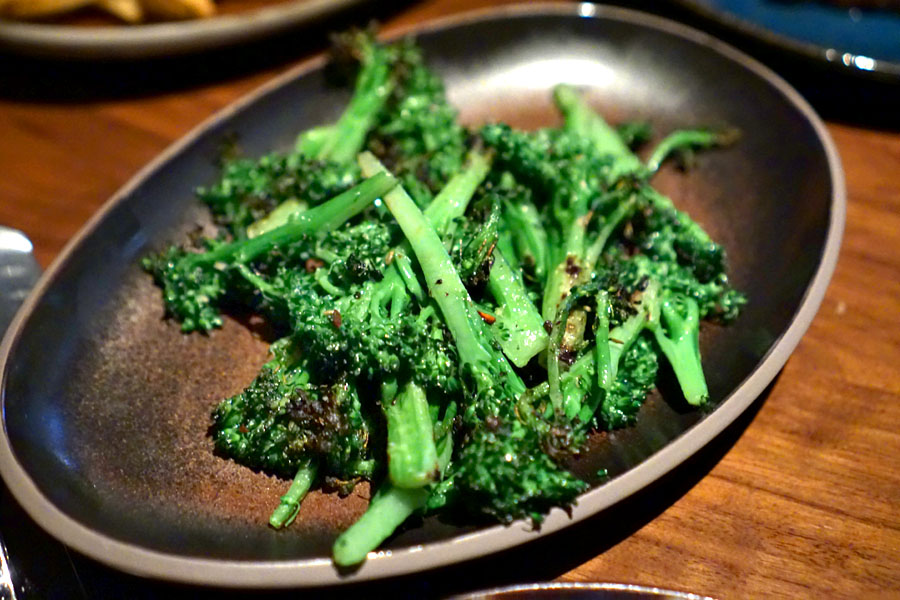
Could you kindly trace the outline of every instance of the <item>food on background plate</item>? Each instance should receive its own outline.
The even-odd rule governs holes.
[[[148,19],[167,20],[178,20],[210,17],[216,13],[216,6],[212,0],[0,0],[0,18],[31,20],[48,19],[88,7],[93,7],[111,15],[127,23],[139,23]]]
[[[724,249],[648,182],[666,158],[732,141],[733,132],[682,129],[666,136],[643,162],[631,150],[651,137],[647,124],[608,125],[571,86],[560,85],[551,92],[564,120],[562,127],[529,132],[493,122],[471,130],[459,124],[439,78],[428,68],[413,40],[378,44],[370,32],[352,31],[336,37],[330,71],[355,85],[354,94],[339,120],[300,133],[293,151],[258,158],[227,157],[220,181],[199,191],[220,229],[219,236],[169,248],[142,261],[162,289],[167,312],[187,333],[220,327],[222,310],[250,311],[267,319],[277,334],[268,362],[245,390],[214,407],[211,430],[217,453],[252,468],[294,479],[269,519],[273,528],[289,525],[312,486],[348,495],[360,481],[370,481],[374,491],[367,512],[335,541],[333,556],[337,565],[356,565],[413,515],[442,514],[482,522],[530,519],[536,526],[552,507],[569,508],[589,485],[566,469],[594,432],[629,426],[655,384],[660,361],[668,362],[687,404],[702,408],[710,403],[699,351],[700,320],[735,320],[746,299],[728,284]]]

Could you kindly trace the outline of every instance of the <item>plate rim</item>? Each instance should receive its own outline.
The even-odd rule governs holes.
[[[31,312],[75,249],[124,198],[211,127],[273,91],[325,64],[325,55],[310,58],[214,113],[144,166],[92,216],[53,261],[19,311],[0,345],[0,409],[4,414],[0,444],[0,473],[16,500],[39,525],[67,545],[92,558],[129,574],[180,583],[235,588],[286,588],[342,584],[397,576],[454,564],[514,547],[570,526],[621,501],[666,474],[702,448],[742,414],[777,375],[811,323],[823,299],[837,262],[846,216],[846,187],[838,151],[823,122],[799,93],[773,71],[741,51],[699,30],[658,16],[634,10],[589,3],[567,4],[537,2],[484,8],[390,30],[385,39],[395,39],[411,33],[423,34],[486,20],[528,16],[563,16],[610,19],[659,30],[707,47],[746,68],[772,86],[807,119],[822,146],[827,162],[832,188],[828,229],[819,264],[788,327],[774,342],[755,368],[711,413],[636,466],[603,485],[581,495],[572,510],[552,509],[537,534],[527,522],[491,526],[441,541],[400,549],[373,552],[359,568],[349,573],[337,571],[330,558],[251,561],[184,556],[149,549],[102,534],[63,513],[38,488],[15,457],[6,429],[6,380],[9,357]]]
[[[243,13],[214,15],[210,18],[129,25],[80,27],[76,26],[0,19],[0,47],[32,56],[72,60],[89,59],[129,60],[178,55],[215,49],[256,40],[271,35],[276,35],[297,26],[327,17],[370,0],[293,0],[276,5],[264,7]]]

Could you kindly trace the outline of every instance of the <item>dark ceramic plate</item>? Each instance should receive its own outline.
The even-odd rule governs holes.
[[[853,8],[838,6],[825,0],[674,0],[678,3],[737,32],[744,34],[784,51],[833,65],[845,71],[861,75],[897,80],[900,76],[900,13],[894,10]]]
[[[326,86],[319,59],[302,66],[210,119],[143,170],[94,217],[44,276],[5,339],[1,351],[4,430],[0,443],[0,470],[14,496],[39,524],[76,550],[130,573],[186,582],[230,586],[279,587],[333,583],[406,573],[492,553],[573,524],[632,494],[689,457],[737,417],[777,374],[817,311],[836,260],[845,212],[844,186],[837,153],[821,122],[798,94],[756,61],[703,34],[645,14],[588,5],[529,6],[464,16],[418,28],[419,39],[468,123],[500,118],[525,127],[554,123],[549,88],[560,81],[582,86],[611,120],[650,119],[662,133],[675,125],[728,124],[745,132],[737,146],[701,156],[699,167],[687,174],[664,172],[658,184],[712,232],[729,250],[734,283],[749,293],[750,305],[733,328],[705,328],[701,341],[715,409],[702,414],[654,396],[642,410],[636,427],[597,438],[576,467],[586,478],[603,466],[614,478],[583,495],[571,515],[556,509],[537,533],[521,522],[507,527],[456,527],[433,518],[396,536],[354,573],[337,573],[329,559],[330,542],[366,507],[364,486],[343,501],[313,492],[290,530],[275,533],[265,525],[273,501],[289,484],[213,456],[207,431],[211,406],[249,382],[264,359],[265,345],[251,334],[252,324],[231,321],[209,336],[180,334],[177,325],[163,320],[159,292],[137,265],[141,255],[184,237],[204,215],[191,190],[216,178],[215,158],[222,141],[232,131],[250,156],[290,146],[297,131],[334,118],[349,95]]]

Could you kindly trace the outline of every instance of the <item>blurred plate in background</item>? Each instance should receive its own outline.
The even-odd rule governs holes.
[[[900,9],[870,9],[849,6],[850,2],[833,2],[826,0],[675,0],[676,3],[733,30],[789,52],[806,56],[864,76],[900,78]]]
[[[708,597],[694,594],[636,585],[609,583],[550,583],[528,584],[491,589],[455,597],[451,600],[543,600],[547,599],[564,600],[714,600]]]
[[[261,8],[255,3],[246,4],[247,8],[238,12],[230,12],[203,19],[129,25],[123,24],[104,25],[80,24],[74,17],[72,23],[61,22],[47,23],[0,20],[0,48],[35,56],[69,59],[124,59],[147,58],[211,50],[235,44],[249,42],[285,32],[295,27],[311,23],[365,2],[367,0],[291,0],[286,2],[272,2]]]

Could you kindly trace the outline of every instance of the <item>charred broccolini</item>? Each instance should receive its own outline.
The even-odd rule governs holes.
[[[336,35],[333,69],[354,85],[350,101],[338,119],[301,133],[292,151],[258,158],[227,158],[220,181],[198,191],[220,228],[219,236],[145,257],[144,264],[162,289],[167,313],[187,332],[220,327],[223,313],[236,308],[265,316],[279,335],[260,374],[241,392],[213,409],[211,430],[217,452],[244,465],[294,479],[269,519],[273,528],[292,522],[307,491],[317,487],[348,494],[363,479],[375,489],[367,512],[334,542],[334,561],[341,566],[360,563],[412,515],[449,511],[505,523],[524,517],[538,524],[552,507],[570,507],[588,486],[565,468],[594,431],[631,425],[655,382],[660,361],[669,362],[688,403],[699,406],[709,402],[698,343],[700,320],[735,320],[746,299],[729,285],[724,250],[649,182],[666,157],[728,142],[731,136],[699,129],[671,133],[644,162],[630,150],[650,137],[643,123],[611,128],[572,87],[558,86],[553,95],[564,121],[560,128],[526,132],[498,123],[468,131],[458,121],[441,82],[412,40],[381,44],[367,31]]]

